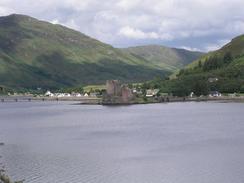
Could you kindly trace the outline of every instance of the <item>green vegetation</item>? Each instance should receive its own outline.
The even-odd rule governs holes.
[[[177,96],[188,96],[192,92],[198,96],[203,95],[207,95],[211,91],[218,91],[222,93],[244,93],[244,34],[234,39],[228,44],[219,50],[210,53],[181,70],[176,74],[177,78],[169,80],[170,79],[160,79],[154,80],[148,83],[149,87],[154,88],[160,88],[161,92],[165,92],[170,93]]]
[[[13,94],[14,92],[14,90],[0,85],[0,95],[7,95],[9,93]]]
[[[117,79],[123,82],[143,82],[146,80],[150,80],[155,77],[163,77],[167,75],[178,65],[177,68],[185,64],[185,57],[192,57],[192,60],[197,58],[199,54],[188,52],[177,57],[177,64],[174,63],[171,69],[169,69],[171,63],[163,64],[164,57],[162,59],[162,64],[158,64],[151,59],[148,60],[143,58],[139,55],[133,54],[128,51],[117,49],[87,36],[83,34],[60,25],[56,25],[38,20],[27,16],[14,14],[6,17],[0,17],[0,85],[16,89],[21,89],[25,88],[32,89],[40,88],[45,89],[55,89],[75,87],[83,85],[96,84],[102,84],[109,79]],[[165,57],[170,58],[171,54]],[[182,59],[182,64],[180,64],[182,56]]]
[[[76,87],[62,88],[57,90],[56,92],[65,93],[73,93],[71,92],[79,93],[83,93],[84,91],[83,87],[81,85],[80,87]]]
[[[170,72],[174,72],[179,69],[189,64],[204,54],[200,52],[195,52],[189,51],[182,49],[170,48],[162,46],[156,45],[150,45],[148,46],[141,46],[122,49],[123,51],[131,54],[135,56],[148,61],[148,62],[157,66],[160,68],[164,68]]]
[[[88,85],[84,87],[83,88],[84,92],[99,91],[105,90],[106,89],[106,85]]]

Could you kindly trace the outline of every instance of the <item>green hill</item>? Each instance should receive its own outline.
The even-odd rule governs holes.
[[[201,57],[202,58],[197,59],[193,62],[188,65],[187,66],[188,70],[189,69],[193,68],[197,66],[200,60],[203,64],[208,58],[216,56],[217,57],[222,58],[224,57],[226,53],[231,53],[231,54],[234,58],[240,56],[244,54],[244,35],[241,35],[233,39],[232,40],[232,41],[225,45],[220,49],[216,51],[210,52]]]
[[[192,91],[198,95],[206,95],[210,91],[219,91],[225,93],[244,92],[244,34],[235,38],[229,43],[217,51],[211,52],[203,56],[199,59],[190,64],[185,68],[180,70],[177,74],[177,78],[167,82],[167,84],[164,83],[167,89],[171,91],[177,95],[187,95]]]
[[[12,14],[4,17],[0,17],[0,85],[15,88],[35,88],[39,87],[46,88],[55,88],[104,83],[108,79],[117,79],[128,82],[139,82],[151,79],[158,76],[164,76],[168,74],[171,69],[166,68],[163,64],[159,66],[156,62],[146,60],[137,55],[114,48],[111,46],[89,37],[79,32],[60,25],[56,25],[46,22],[38,20],[29,16]]]
[[[122,51],[127,52],[137,57],[147,60],[148,62],[158,66],[158,67],[163,68],[171,72],[181,68],[189,64],[204,54],[200,52],[194,52],[182,49],[163,47],[165,46],[153,45],[147,45],[149,46],[144,46],[132,47],[124,49]]]

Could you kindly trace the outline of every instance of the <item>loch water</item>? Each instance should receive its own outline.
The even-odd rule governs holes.
[[[25,183],[244,183],[244,103],[236,103],[198,102],[120,106],[113,107],[94,105],[75,105],[71,102],[6,102],[0,104],[0,142],[4,142],[5,146],[0,146],[0,162],[4,164],[8,174],[15,180],[25,179]]]

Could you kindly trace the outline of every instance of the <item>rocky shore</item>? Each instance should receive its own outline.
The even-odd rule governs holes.
[[[23,181],[12,181],[8,175],[7,175],[3,165],[0,163],[0,183],[23,183]],[[2,142],[0,142],[0,146],[4,146],[4,143]],[[0,156],[1,159],[3,157],[1,156]]]

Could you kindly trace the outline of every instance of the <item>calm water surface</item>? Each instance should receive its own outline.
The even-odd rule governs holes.
[[[72,105],[68,103],[54,102],[20,102],[18,103],[0,103],[0,141],[5,142],[5,146],[0,147],[1,161],[5,164],[9,175],[16,179],[25,179],[25,183],[244,183],[244,104],[236,103],[181,103],[127,106],[119,107],[90,106]]]

